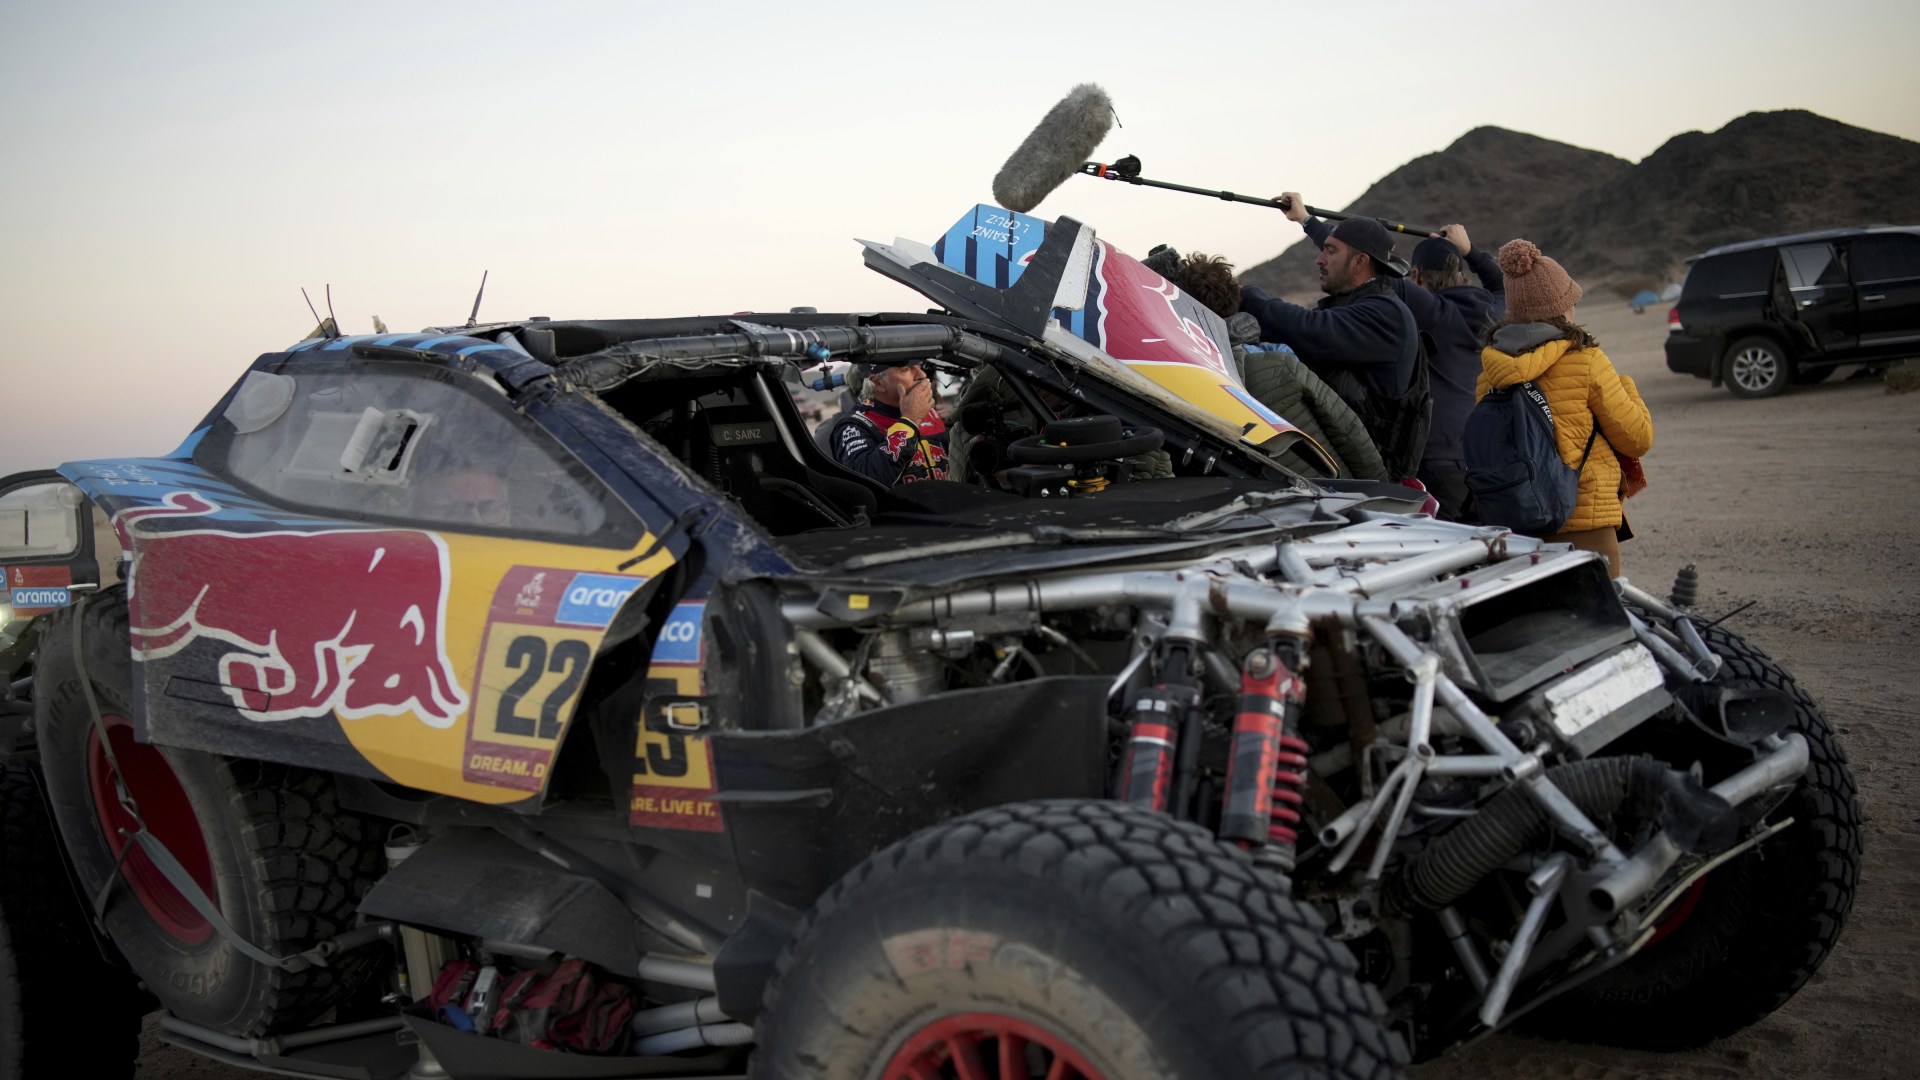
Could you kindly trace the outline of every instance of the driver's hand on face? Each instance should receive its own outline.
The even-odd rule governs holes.
[[[900,409],[903,417],[917,424],[924,420],[932,411],[934,403],[934,394],[931,380],[916,368],[917,379],[902,395]]]

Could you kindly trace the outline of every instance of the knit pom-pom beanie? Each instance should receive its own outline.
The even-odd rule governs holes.
[[[1504,276],[1507,317],[1513,321],[1543,321],[1557,317],[1567,317],[1583,295],[1582,289],[1555,260],[1542,254],[1536,244],[1524,239],[1515,239],[1503,245],[1498,251],[1496,260]]]

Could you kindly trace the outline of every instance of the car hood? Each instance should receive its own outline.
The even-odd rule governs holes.
[[[863,240],[867,265],[959,314],[991,322],[1042,342],[1056,355],[1171,410],[1224,438],[1276,453],[1288,449],[1304,450],[1335,468],[1322,447],[1247,391],[1233,358],[1224,320],[1151,269],[1096,236],[1094,229],[1065,216],[1054,222],[980,203],[930,245],[898,237],[891,245]]]
[[[931,589],[1052,570],[1189,560],[1219,548],[1335,531],[1361,520],[1385,519],[1389,514],[1415,528],[1434,525],[1433,519],[1409,517],[1425,495],[1402,485],[1359,481],[1338,483],[1345,491],[1307,485],[1279,489],[1266,480],[1197,477],[1164,479],[1120,486],[1100,495],[1049,504],[1011,497],[995,503],[984,490],[960,506],[886,511],[866,530],[820,530],[774,540],[800,578]]]

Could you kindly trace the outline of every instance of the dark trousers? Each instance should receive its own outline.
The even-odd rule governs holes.
[[[1474,524],[1478,523],[1473,508],[1471,494],[1466,483],[1466,469],[1463,462],[1451,460],[1429,459],[1422,462],[1418,474],[1419,478],[1440,505],[1440,517],[1444,520]]]

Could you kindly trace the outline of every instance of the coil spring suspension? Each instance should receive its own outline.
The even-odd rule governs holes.
[[[1287,731],[1279,736],[1273,779],[1271,817],[1268,832],[1269,842],[1292,849],[1296,845],[1304,801],[1308,763],[1308,744]]]

